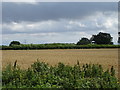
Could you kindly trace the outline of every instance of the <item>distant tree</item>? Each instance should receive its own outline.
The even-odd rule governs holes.
[[[11,46],[16,45],[20,45],[20,42],[18,41],[13,41],[8,45]]]
[[[78,41],[77,44],[78,45],[86,45],[91,43],[91,41],[87,38],[80,38],[82,39]]]
[[[118,32],[118,44],[120,44],[120,32]]]
[[[118,37],[118,44],[120,44],[120,37]]]
[[[91,42],[94,42],[96,44],[112,44],[114,43],[110,41],[112,41],[112,38],[110,34],[108,33],[104,33],[100,32],[100,33],[96,35],[92,35],[91,40],[90,38]]]
[[[120,35],[120,32],[117,33]]]

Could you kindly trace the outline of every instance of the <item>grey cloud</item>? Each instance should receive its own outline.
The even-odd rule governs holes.
[[[50,25],[47,23],[49,22],[47,22],[43,24],[42,25],[41,27],[40,22],[36,23],[34,23],[35,27],[31,29],[31,28],[25,26],[28,26],[28,23],[19,23],[20,27],[21,26],[23,27],[15,30],[14,27],[14,25],[9,23],[10,24],[6,24],[4,25],[3,23],[3,32],[1,33],[6,34],[15,34],[20,33],[18,34],[22,33],[21,34],[27,33],[25,34],[42,33],[49,33],[53,32],[58,33],[73,32],[78,32],[82,31],[80,32],[94,31],[104,29],[106,28],[102,26],[100,27],[98,27],[94,24],[97,22],[92,22],[91,20],[87,20],[87,21],[80,22],[80,20],[74,21],[73,22],[72,20],[73,24],[68,23],[71,22],[68,20],[60,20],[59,22],[55,22]],[[86,26],[84,27],[83,25],[83,27],[79,25],[80,23],[84,25]],[[35,25],[38,24],[38,26]],[[16,24],[15,27],[17,26]]]
[[[113,28],[117,29],[117,13],[115,13],[111,12],[109,16],[107,14],[107,16],[102,13],[98,13],[86,19],[82,20],[81,19],[73,20],[62,19],[58,21],[49,20],[49,21],[34,22],[28,23],[30,22],[24,22],[16,23],[16,24],[12,22],[12,23],[7,24],[3,24],[3,34],[8,34],[25,33],[29,34],[34,33],[48,33],[53,32],[57,33],[74,32],[88,32],[95,33],[93,32],[98,31],[105,30],[103,31],[110,30],[115,29]],[[13,27],[17,27],[22,26],[22,28],[18,28],[16,29]],[[110,27],[106,24],[110,24],[113,26],[111,27]],[[27,26],[30,26],[33,25],[33,28]]]
[[[117,3],[92,3],[75,3],[71,2],[73,3],[48,3],[28,4],[23,4],[7,3],[3,3],[3,14],[3,24],[6,24],[6,26],[3,25],[3,43],[6,43],[10,41],[11,40],[18,39],[16,40],[24,41],[24,39],[27,39],[29,43],[36,43],[40,41],[43,43],[48,42],[77,42],[80,38],[84,36],[89,38],[91,35],[96,34],[100,31],[102,30],[105,32],[111,33],[114,37],[114,42],[116,42],[116,38],[117,26],[116,22],[117,18]],[[13,29],[12,22],[19,22],[16,24],[20,24],[23,28],[17,29]],[[105,27],[108,25],[104,25],[109,18],[113,20],[113,22],[111,21],[113,26],[109,28]],[[28,24],[33,24],[36,26],[33,28],[32,29],[27,27]],[[50,21],[48,20],[53,21],[52,26],[49,26],[48,22]],[[83,24],[87,27],[81,27],[78,25],[79,23]],[[77,23],[75,24],[69,24],[70,21],[73,21]],[[72,27],[69,29],[68,29],[64,26]],[[45,23],[41,25],[40,23]],[[97,22],[98,26],[96,24]]]
[[[73,3],[67,2],[60,3],[56,2],[57,3],[53,2],[48,2],[50,3],[44,2],[46,3],[41,2],[37,4],[34,5],[30,4],[18,4],[7,2],[6,3],[4,2],[2,6],[2,13],[3,23],[14,21],[18,22],[25,21],[35,22],[37,21],[54,20],[65,19],[63,18],[68,19],[81,19],[85,18],[85,17],[95,13],[97,10],[97,12],[100,11],[105,12],[112,11],[116,11],[118,6],[117,7],[117,3],[109,2],[99,3],[101,2],[95,2],[97,3],[93,2],[94,3],[90,2],[85,3],[83,2],[78,2],[80,3],[76,2]]]

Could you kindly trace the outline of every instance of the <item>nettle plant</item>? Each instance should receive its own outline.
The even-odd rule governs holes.
[[[5,66],[7,67],[2,71],[2,80],[3,88],[120,88],[120,85],[118,80],[115,76],[115,70],[113,66],[112,66],[110,70],[108,70],[104,71],[101,65],[95,64],[88,64],[80,65],[80,64],[77,60],[77,64],[73,65],[75,66],[66,65],[60,62],[58,65],[54,66],[50,66],[50,65],[43,62],[39,62],[38,59],[33,65],[32,63],[31,67],[25,70],[20,69],[20,68],[17,64],[17,60],[12,67],[12,65]]]

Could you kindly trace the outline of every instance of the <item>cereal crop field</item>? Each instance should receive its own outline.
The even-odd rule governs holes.
[[[30,67],[31,64],[38,60],[44,62],[49,63],[49,65],[57,65],[58,62],[61,62],[65,64],[73,65],[77,63],[77,59],[79,61],[81,65],[84,64],[88,63],[95,64],[100,64],[106,69],[112,67],[110,66],[114,66],[118,74],[118,49],[56,49],[54,50],[2,50],[2,68],[4,69],[5,66],[10,63],[13,64],[17,59],[17,64],[23,69],[25,69],[29,67]]]

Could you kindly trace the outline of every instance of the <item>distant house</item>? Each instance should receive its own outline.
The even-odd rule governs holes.
[[[95,43],[94,39],[95,35],[92,35],[91,39],[90,37],[91,44],[95,44]]]

